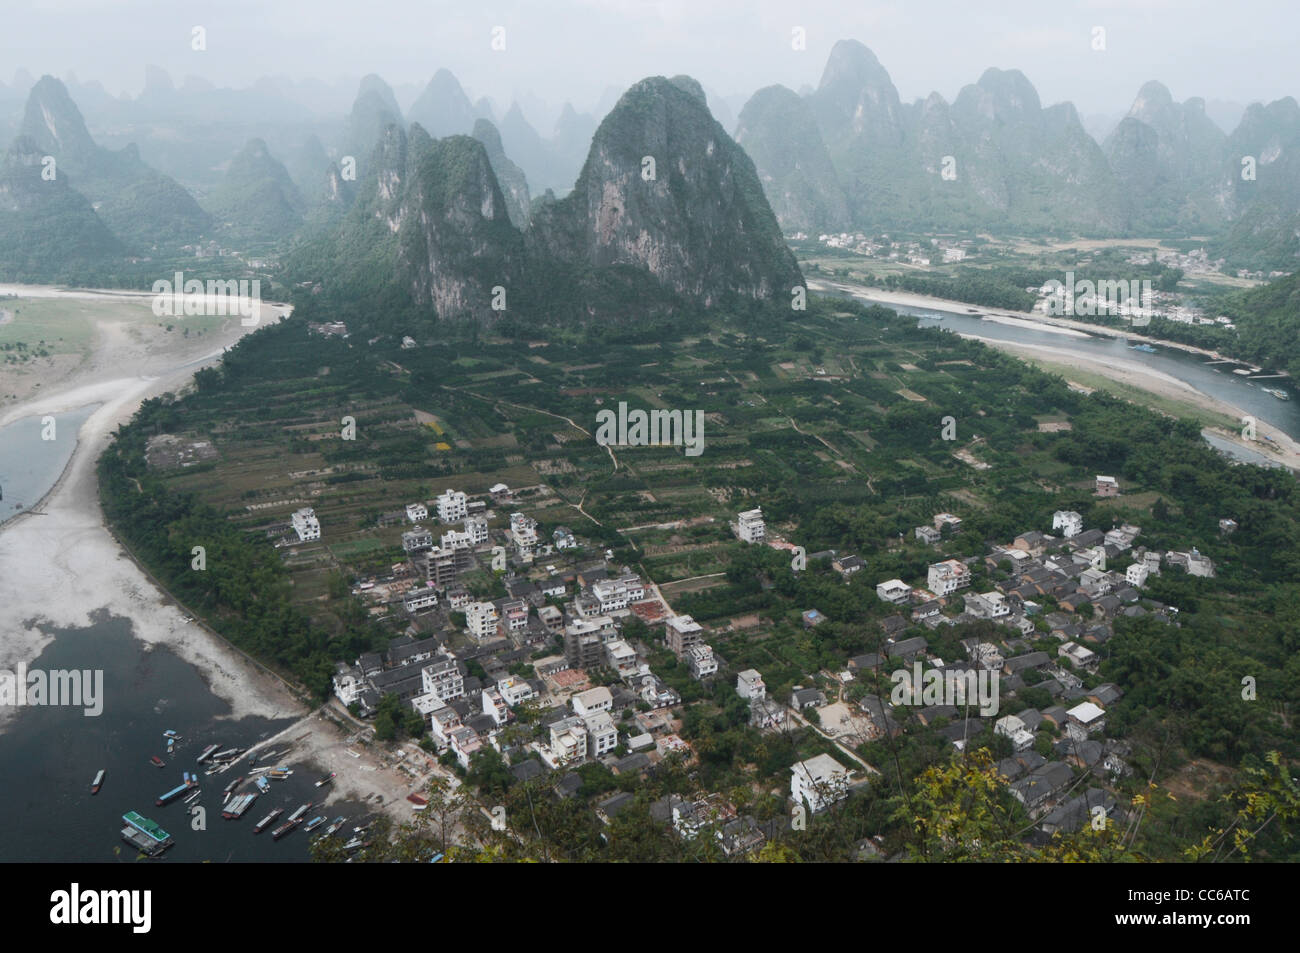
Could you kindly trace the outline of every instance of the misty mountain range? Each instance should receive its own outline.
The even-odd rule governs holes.
[[[470,191],[480,210],[476,221],[456,220],[469,242],[482,222],[502,222],[517,236],[486,243],[469,258],[546,260],[553,274],[560,258],[599,268],[637,261],[677,295],[769,294],[790,276],[773,249],[763,246],[761,271],[720,285],[702,278],[712,267],[698,258],[715,237],[692,224],[674,232],[662,210],[638,204],[629,169],[608,167],[593,179],[591,163],[619,144],[599,134],[628,105],[625,92],[601,122],[564,104],[549,136],[542,136],[515,102],[499,117],[487,99],[473,101],[451,72],[439,69],[403,111],[395,90],[374,73],[362,79],[347,113],[322,119],[313,109],[332,95],[326,85],[267,80],[247,90],[220,89],[191,78],[178,87],[163,71],[151,69],[140,97],[115,99],[95,83],[77,83],[75,98],[63,82],[48,76],[31,83],[17,120],[0,119],[13,138],[0,163],[0,264],[19,277],[35,277],[54,260],[72,270],[86,261],[149,257],[213,238],[235,247],[309,245],[318,251],[347,231],[356,203],[381,218],[374,192],[409,216],[416,197],[444,196],[438,214],[467,214],[469,208],[431,178],[440,169]],[[1159,82],[1144,84],[1129,111],[1099,143],[1069,102],[1044,107],[1030,81],[1017,70],[989,69],[950,103],[937,94],[905,104],[875,54],[856,41],[839,41],[831,52],[818,87],[797,93],[780,85],[760,89],[741,107],[732,138],[715,116],[728,110],[685,77],[673,81],[678,92],[689,86],[693,105],[676,117],[724,153],[729,174],[718,181],[742,197],[713,224],[730,229],[759,219],[771,213],[783,232],[859,230],[1110,236],[1206,236],[1212,252],[1255,267],[1291,269],[1300,246],[1300,109],[1293,98],[1248,107],[1231,133],[1225,133],[1201,98],[1178,103]],[[689,168],[683,143],[670,135],[654,145],[665,174],[660,187],[685,217],[699,217],[706,193],[683,199],[717,170]],[[411,275],[413,246],[402,244],[391,266],[415,301],[451,306],[472,282],[450,295]],[[573,229],[602,231],[616,203],[620,224],[651,236],[614,242],[622,256],[602,257],[600,239]],[[0,86],[0,118],[13,113],[18,91],[30,78],[19,73],[13,86]],[[435,229],[424,236],[426,256],[453,246]],[[58,189],[41,174],[48,156],[58,163]],[[579,195],[597,181],[616,196]],[[750,195],[743,165],[755,174],[759,194]],[[82,110],[107,132],[92,137]],[[637,215],[659,215],[653,231]],[[484,174],[464,177],[466,162]],[[726,259],[744,273],[741,256]],[[713,162],[715,151],[690,161]]]

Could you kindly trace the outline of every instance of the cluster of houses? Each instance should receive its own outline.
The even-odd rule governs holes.
[[[931,628],[979,619],[998,621],[1030,635],[1035,629],[1033,617],[1041,613],[1046,596],[1062,609],[1076,614],[1086,605],[1091,607],[1091,618],[1109,622],[1119,616],[1139,617],[1151,613],[1166,620],[1177,611],[1152,600],[1143,600],[1140,592],[1151,575],[1159,575],[1162,567],[1177,566],[1192,575],[1214,576],[1214,562],[1194,548],[1187,552],[1153,550],[1135,544],[1142,528],[1127,524],[1105,531],[1084,529],[1081,515],[1072,511],[1056,511],[1051,527],[1060,537],[1033,530],[1019,534],[1009,545],[995,545],[983,559],[989,571],[1002,570],[1004,577],[992,583],[988,592],[964,592],[961,614],[944,614],[953,596],[970,587],[977,558],[947,559],[929,565],[924,586],[915,586],[896,578],[878,582],[876,590],[879,599],[896,606],[910,606],[911,620]],[[941,534],[937,526],[916,528],[917,539],[937,542]],[[952,527],[950,514],[940,514],[935,523]],[[835,565],[844,573],[842,558]]]
[[[1052,536],[1034,529],[1018,535],[1009,545],[994,545],[982,561],[995,578],[987,592],[969,592],[978,558],[948,559],[929,565],[924,587],[893,578],[877,584],[880,600],[911,611],[882,619],[882,650],[849,659],[846,681],[866,672],[884,674],[919,663],[971,685],[979,672],[997,680],[998,698],[1014,700],[1031,685],[1053,701],[1044,709],[1028,708],[995,719],[981,715],[973,701],[969,708],[940,704],[900,707],[877,695],[866,695],[859,702],[877,737],[899,733],[907,717],[935,725],[958,750],[987,727],[1010,740],[1015,753],[997,764],[1013,793],[1037,822],[1036,837],[1077,829],[1101,808],[1112,818],[1123,819],[1113,796],[1093,784],[1130,774],[1124,741],[1102,738],[1107,708],[1122,696],[1113,683],[1085,689],[1082,676],[1097,673],[1100,647],[1113,636],[1113,621],[1119,617],[1149,616],[1176,626],[1177,610],[1140,594],[1149,576],[1173,565],[1195,575],[1214,575],[1213,561],[1196,551],[1164,553],[1136,545],[1142,529],[1126,524],[1107,531],[1085,530],[1079,513],[1060,510],[1053,515]],[[906,634],[920,624],[930,629],[987,619],[1006,627],[1007,635],[999,640],[963,639],[966,660],[946,660],[932,656],[926,636]],[[916,537],[926,542],[940,542],[945,531],[960,528],[959,518],[940,513],[933,527],[917,527]],[[1052,725],[1051,756],[1042,755],[1037,732]],[[845,576],[860,568],[841,556],[832,565]],[[1055,640],[1053,652],[1042,648],[1047,637]],[[1061,611],[1045,611],[1048,596]]]

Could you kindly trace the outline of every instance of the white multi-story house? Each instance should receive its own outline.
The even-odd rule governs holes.
[[[1010,738],[1016,752],[1025,751],[1034,744],[1034,735],[1027,728],[1023,721],[1015,715],[1007,715],[995,721],[994,733]]]
[[[1134,563],[1127,568],[1125,577],[1128,584],[1136,588],[1143,587],[1150,573],[1150,571],[1144,563]]]
[[[466,625],[472,637],[479,642],[483,642],[495,637],[497,630],[498,614],[496,608],[492,603],[484,602],[475,602],[465,606]]]
[[[414,524],[418,524],[428,519],[428,510],[425,503],[418,503],[407,504],[405,508],[406,514],[409,521]]]
[[[506,632],[517,632],[527,628],[529,617],[529,606],[527,602],[521,599],[515,599],[504,603],[501,608],[501,618],[506,624]]]
[[[451,732],[461,727],[463,722],[459,714],[452,708],[444,704],[431,711],[429,715],[431,733],[441,748],[449,744]]]
[[[463,492],[453,490],[449,488],[442,494],[436,498],[436,509],[440,522],[445,525],[460,522],[466,519],[468,515],[468,506],[467,495]]]
[[[451,530],[441,536],[439,545],[441,549],[453,551],[463,549],[471,549],[473,544],[472,539],[469,533],[455,530]]]
[[[409,612],[415,612],[430,608],[438,604],[438,597],[435,589],[430,586],[409,590],[405,595],[403,599],[404,608]]]
[[[537,698],[537,693],[530,683],[524,679],[514,676],[511,676],[498,680],[496,687],[504,702],[512,708],[522,703]]]
[[[930,565],[927,576],[927,588],[939,596],[945,596],[969,585],[971,576],[969,568],[959,560],[952,559]]]
[[[627,678],[637,674],[639,667],[639,660],[636,652],[629,643],[622,639],[613,639],[605,644],[605,652],[608,665],[622,678]]]
[[[469,537],[472,546],[477,546],[487,543],[490,537],[487,517],[481,515],[468,517],[464,523],[464,531]]]
[[[897,605],[905,603],[910,599],[912,587],[898,579],[891,579],[878,584],[876,588],[877,596],[883,601]]]
[[[733,526],[735,533],[740,540],[747,543],[756,544],[764,543],[766,538],[765,525],[761,508],[755,508],[748,511],[741,512],[738,516],[737,521]]]
[[[602,757],[614,750],[618,743],[618,732],[611,715],[607,712],[598,712],[584,718],[584,724],[587,736],[587,756],[594,759]]]
[[[550,726],[550,737],[549,752],[553,763],[558,766],[580,762],[586,757],[587,747],[587,731],[585,721],[580,717],[574,716],[559,720]]]
[[[1002,593],[994,591],[981,594],[972,593],[965,597],[965,610],[977,618],[986,619],[996,619],[1010,615],[1010,606]]]
[[[481,702],[483,713],[491,718],[498,727],[504,726],[509,718],[509,708],[498,691],[490,689],[481,691]]]
[[[599,613],[604,614],[625,609],[633,602],[641,601],[645,596],[645,585],[637,574],[630,573],[594,582],[590,589],[591,594],[599,602]]]
[[[431,663],[423,667],[421,672],[424,695],[433,694],[447,703],[464,697],[464,678],[455,659],[447,657]]]
[[[797,803],[806,803],[814,813],[822,811],[837,801],[848,796],[848,771],[828,754],[821,754],[798,762],[792,766],[791,797]]]
[[[291,524],[300,541],[309,541],[321,539],[321,527],[312,507],[304,507],[294,512],[291,517]]]
[[[538,543],[537,525],[535,520],[522,513],[513,513],[510,518],[510,534],[519,556],[524,559],[531,559],[535,554]]]
[[[473,757],[483,746],[482,740],[474,729],[468,726],[463,726],[449,732],[449,745],[462,767],[468,771]]]
[[[570,700],[575,714],[581,717],[586,717],[601,712],[609,712],[613,706],[613,695],[608,687],[600,686],[574,695]]]
[[[1105,725],[1105,711],[1094,703],[1085,701],[1067,711],[1068,721],[1066,727],[1067,735],[1072,739],[1078,741],[1085,741],[1089,735],[1103,729]]]
[[[688,667],[695,679],[702,679],[716,674],[718,670],[718,664],[711,645],[701,643],[691,647],[686,656]]]
[[[405,552],[413,553],[433,548],[433,535],[431,531],[421,526],[416,526],[415,528],[402,534],[402,545]]]
[[[1061,531],[1062,536],[1068,538],[1078,535],[1083,532],[1083,519],[1079,513],[1072,511],[1056,511],[1053,515],[1052,529]]]
[[[760,673],[752,668],[738,673],[736,689],[737,693],[740,697],[752,700],[766,698],[766,686]]]

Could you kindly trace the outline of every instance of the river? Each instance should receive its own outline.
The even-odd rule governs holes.
[[[1182,381],[1204,394],[1240,408],[1295,439],[1300,439],[1300,394],[1293,393],[1290,401],[1284,401],[1263,392],[1265,386],[1292,392],[1296,383],[1287,378],[1251,382],[1231,371],[1240,364],[1207,364],[1210,358],[1176,348],[1157,345],[1154,353],[1132,350],[1130,339],[1092,334],[1061,333],[1055,328],[1041,329],[982,318],[985,314],[1003,315],[999,310],[952,304],[948,307],[906,306],[873,299],[868,288],[851,294],[857,300],[881,305],[902,314],[917,318],[919,327],[933,327],[986,340],[1064,349],[1099,360],[1140,365]],[[1216,446],[1236,456],[1240,448],[1220,440]]]

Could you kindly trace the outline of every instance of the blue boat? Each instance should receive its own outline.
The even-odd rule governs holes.
[[[191,784],[187,781],[158,797],[155,802],[156,806],[161,806],[169,803],[184,793],[191,789]]]

